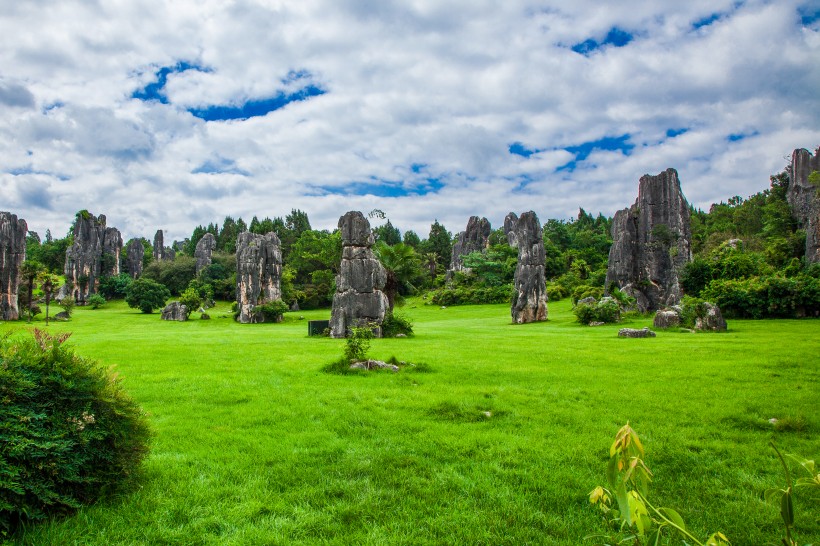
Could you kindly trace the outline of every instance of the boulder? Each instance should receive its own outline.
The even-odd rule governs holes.
[[[54,320],[64,322],[69,320],[70,319],[70,315],[66,311],[62,311],[57,313],[52,317],[51,316],[52,320]]]
[[[806,233],[805,255],[808,264],[820,262],[820,198],[818,194],[818,187],[813,185],[809,180],[810,175],[816,171],[820,171],[820,148],[818,148],[813,156],[807,149],[796,149],[793,153],[788,185],[787,197],[792,213],[800,228],[805,229]]]
[[[670,309],[670,310],[658,310],[653,320],[653,328],[662,328],[662,329],[679,326],[680,324],[680,316],[678,312]]]
[[[334,294],[330,324],[331,336],[335,338],[346,337],[349,329],[370,324],[381,325],[388,308],[388,299],[382,290],[387,280],[386,271],[375,256],[372,250],[374,239],[368,220],[359,211],[350,211],[341,217],[338,224],[342,237],[343,249],[339,272],[336,278],[336,293]],[[376,327],[377,336],[381,336],[381,329]]]
[[[26,239],[28,228],[26,221],[9,212],[0,212],[0,320],[15,320],[19,319],[18,294],[19,286],[21,281],[20,268],[26,257]]]
[[[242,323],[264,322],[264,318],[261,313],[254,310],[257,306],[266,304],[281,299],[281,292],[280,283],[282,268],[282,256],[280,248],[280,241],[276,233],[272,232],[265,235],[243,232],[237,237],[236,252],[237,271],[236,276],[236,294],[239,313],[237,320]]]
[[[515,271],[514,284],[517,293],[511,306],[512,321],[518,324],[546,320],[548,315],[545,273],[546,258],[542,235],[542,229],[537,216],[534,212],[530,211],[522,214],[520,218],[513,213],[508,214],[504,222],[504,231],[511,246],[518,248],[518,263]]]
[[[200,319],[203,320],[210,320],[211,318],[209,314],[203,312],[202,314],[201,312]]]
[[[613,219],[612,230],[613,243],[610,249],[606,281],[607,290],[613,285],[635,299],[640,312],[654,311],[661,307],[678,303],[682,295],[680,276],[684,266],[692,260],[689,205],[682,193],[676,169],[668,169],[656,176],[644,175],[640,180],[637,200],[630,208],[617,211]]]
[[[471,216],[468,221],[465,231],[459,233],[457,237],[452,250],[451,267],[447,275],[449,279],[454,271],[465,271],[466,269],[463,263],[463,257],[473,252],[485,252],[489,245],[489,238],[492,230],[489,220],[475,216]]]
[[[212,233],[206,233],[198,242],[195,248],[195,252],[194,256],[196,260],[196,274],[198,275],[201,270],[211,265],[213,251],[216,249],[216,239]]]
[[[703,317],[696,318],[695,325],[695,330],[722,331],[727,331],[727,324],[722,315],[720,308],[716,304],[705,302],[704,304],[705,312]]]
[[[655,332],[651,331],[647,326],[642,329],[623,328],[618,331],[618,337],[633,338],[639,338],[656,337]]]
[[[401,369],[396,365],[387,363],[383,361],[375,360],[367,360],[363,361],[357,361],[352,363],[348,369],[369,370],[385,369],[396,373]]]
[[[72,288],[70,294],[78,304],[83,304],[90,295],[96,294],[101,277],[109,275],[114,276],[120,274],[120,257],[123,245],[122,237],[116,228],[106,226],[106,216],[101,214],[98,218],[84,209],[76,214],[73,235],[73,245],[67,249],[64,272],[67,284]]]
[[[161,319],[169,321],[188,321],[187,306],[177,301],[173,301],[166,305],[166,306],[161,313]]]
[[[126,267],[130,276],[135,279],[139,277],[142,273],[143,268],[144,248],[142,242],[138,239],[132,239],[129,243],[126,250]]]
[[[577,304],[592,305],[596,304],[597,302],[596,298],[592,297],[593,296],[589,296],[578,300]]]

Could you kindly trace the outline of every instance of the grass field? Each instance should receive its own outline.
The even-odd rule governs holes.
[[[82,355],[116,367],[127,389],[149,414],[155,437],[138,486],[69,517],[36,525],[15,537],[11,544],[187,544],[522,544],[579,545],[586,535],[605,529],[586,495],[604,482],[608,448],[617,429],[629,420],[643,440],[654,477],[649,499],[678,510],[697,537],[721,530],[738,546],[779,542],[782,531],[778,508],[761,500],[762,490],[783,484],[779,462],[768,444],[772,438],[783,451],[820,458],[820,320],[729,321],[729,332],[717,334],[661,332],[653,339],[617,339],[618,324],[592,328],[576,325],[568,301],[551,303],[549,322],[512,326],[507,305],[437,308],[412,299],[402,312],[415,322],[415,337],[373,341],[370,355],[428,364],[429,370],[335,376],[320,369],[343,354],[344,340],[307,337],[307,319],[328,319],[329,310],[287,314],[284,324],[234,324],[226,303],[211,311],[212,321],[165,322],[115,303],[99,310],[78,307],[69,323],[52,323],[47,330],[74,332],[68,342]],[[820,541],[820,507],[797,501],[795,533],[801,544]],[[0,332],[31,327],[21,322],[0,324]],[[631,320],[630,327],[651,325],[647,318]],[[768,422],[780,418],[780,431]]]

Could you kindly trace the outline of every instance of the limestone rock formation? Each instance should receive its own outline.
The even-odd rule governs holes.
[[[708,302],[704,303],[705,312],[703,317],[696,318],[695,325],[695,330],[723,331],[727,330],[727,324],[722,315],[720,308],[715,304]]]
[[[282,256],[280,248],[280,241],[276,233],[272,232],[265,235],[243,232],[237,237],[236,254],[237,271],[236,276],[237,281],[236,291],[237,303],[239,307],[239,322],[244,323],[263,322],[262,314],[255,310],[256,306],[272,302],[281,299],[280,283],[282,268]]]
[[[640,180],[637,200],[630,208],[617,211],[613,219],[612,232],[613,243],[610,250],[606,282],[607,291],[613,284],[636,300],[640,312],[653,311],[664,305],[672,305],[678,303],[681,297],[680,275],[684,266],[692,259],[689,205],[682,193],[676,170],[670,168],[656,176],[644,175]]]
[[[809,181],[810,175],[816,171],[820,171],[820,148],[818,148],[813,156],[807,149],[798,149],[793,152],[787,199],[792,211],[793,217],[797,220],[799,227],[806,230],[806,241],[805,254],[807,263],[820,263],[820,197],[818,193],[819,189]]]
[[[618,337],[633,338],[639,338],[656,337],[656,333],[652,331],[647,327],[641,329],[623,328],[618,331]]]
[[[71,294],[77,303],[82,304],[86,301],[87,297],[96,293],[101,277],[120,274],[120,256],[123,245],[122,237],[116,228],[106,226],[106,217],[102,214],[97,217],[84,210],[77,213],[73,233],[74,241],[72,246],[66,250],[65,274],[66,284],[71,286]]]
[[[483,252],[488,248],[490,235],[492,230],[490,222],[485,218],[480,218],[476,216],[471,216],[467,223],[466,230],[459,233],[453,247],[451,262],[451,268],[448,272],[448,278],[453,272],[466,270],[463,263],[463,257],[473,252]]]
[[[0,212],[0,320],[15,320],[19,318],[18,291],[21,279],[20,274],[20,268],[26,257],[26,236],[28,232],[26,221],[9,212]]]
[[[350,211],[340,218],[338,226],[341,232],[343,244],[343,252],[339,273],[336,278],[336,291],[333,300],[330,324],[331,336],[335,338],[346,338],[349,328],[373,324],[381,325],[388,307],[388,299],[382,290],[387,280],[386,271],[372,251],[374,240],[368,220],[359,211]]]
[[[203,269],[211,265],[212,254],[216,247],[216,239],[212,233],[206,233],[197,244],[195,248],[196,269],[195,270],[197,275]]]
[[[656,328],[667,329],[665,328],[675,327],[680,325],[680,316],[678,312],[670,309],[671,310],[658,310],[653,320],[653,327]]]
[[[174,260],[176,254],[174,249],[169,247],[164,247],[164,235],[163,230],[159,229],[156,233],[153,242],[153,250],[152,252],[154,261]]]
[[[161,319],[168,321],[187,321],[188,319],[187,306],[177,301],[173,301],[166,305],[161,312]]]
[[[131,277],[135,279],[141,276],[143,268],[144,247],[141,241],[137,239],[132,239],[128,245],[126,251],[126,265],[127,271]]]
[[[534,212],[530,211],[522,214],[520,218],[512,212],[507,215],[504,222],[504,231],[511,246],[518,248],[518,263],[515,271],[514,284],[517,294],[511,306],[511,313],[513,321],[519,324],[546,320],[548,315],[545,270],[546,258],[542,235],[542,229],[537,216]]]

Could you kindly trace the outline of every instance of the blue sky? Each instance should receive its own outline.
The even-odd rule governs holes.
[[[640,176],[677,168],[686,198],[699,207],[766,189],[769,175],[784,169],[793,148],[820,146],[820,5],[817,0],[648,2],[607,3],[512,0],[508,2],[327,0],[288,2],[151,1],[114,5],[67,0],[59,3],[16,2],[5,9],[0,28],[6,44],[0,58],[0,207],[26,219],[33,230],[65,233],[77,209],[101,213],[128,238],[166,230],[166,239],[183,238],[196,226],[232,217],[283,216],[295,207],[307,211],[314,227],[333,228],[344,211],[382,209],[400,230],[414,229],[424,237],[436,218],[452,232],[463,230],[470,215],[486,216],[498,227],[507,213],[535,210],[541,219],[573,217],[579,208],[610,215],[634,201]]]

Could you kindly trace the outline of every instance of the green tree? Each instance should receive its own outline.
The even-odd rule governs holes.
[[[28,259],[21,265],[20,274],[27,288],[27,298],[25,304],[27,308],[29,317],[27,321],[31,322],[33,310],[33,292],[37,278],[46,271],[45,266],[41,263],[37,261]]]
[[[421,240],[416,232],[412,230],[409,230],[404,233],[402,241],[405,244],[414,248],[418,250],[421,243]]]
[[[384,289],[385,294],[388,299],[389,311],[392,312],[401,287],[408,284],[420,275],[419,262],[418,256],[413,248],[400,242],[391,246],[384,241],[378,241],[374,248],[375,254],[387,272],[387,279]]]
[[[170,292],[165,286],[145,277],[138,278],[129,286],[126,297],[126,303],[132,308],[136,308],[140,309],[142,313],[151,313],[155,310],[164,307],[166,302],[171,296]]]
[[[388,245],[394,245],[399,243],[402,241],[400,232],[397,228],[393,226],[389,219],[386,222],[386,223],[373,229],[374,234],[376,241],[382,241]]]
[[[442,270],[447,270],[450,266],[453,242],[451,233],[447,231],[445,227],[436,220],[431,226],[430,232],[427,240],[423,241],[421,245],[423,252],[433,252],[437,254],[438,258],[438,264]]]

